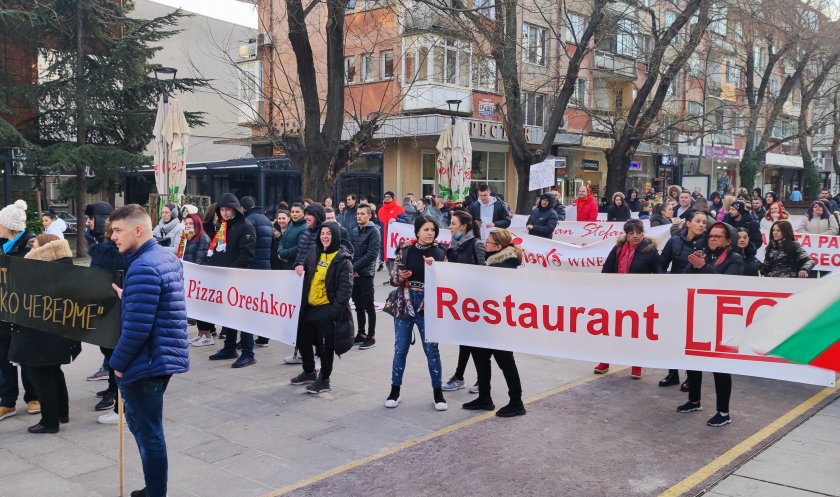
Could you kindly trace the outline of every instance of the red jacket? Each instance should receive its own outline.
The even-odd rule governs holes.
[[[384,259],[388,260],[387,254],[388,228],[390,220],[395,218],[404,213],[404,208],[395,201],[393,200],[389,203],[383,203],[381,207],[378,210],[378,218],[382,224],[383,240],[382,248],[384,255]]]
[[[598,206],[591,192],[585,199],[576,198],[574,202],[577,208],[577,214],[576,221],[584,221],[588,222],[597,221],[598,211]]]

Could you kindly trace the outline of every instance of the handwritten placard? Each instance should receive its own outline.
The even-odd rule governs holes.
[[[530,166],[529,181],[529,191],[535,190],[551,186],[555,184],[555,168],[554,161],[544,161]]]

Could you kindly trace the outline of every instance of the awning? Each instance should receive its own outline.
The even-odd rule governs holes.
[[[765,162],[768,167],[777,167],[799,169],[803,169],[804,167],[802,157],[798,155],[791,155],[772,153],[767,153],[766,155]]]

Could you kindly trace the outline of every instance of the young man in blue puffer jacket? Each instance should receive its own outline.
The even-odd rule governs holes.
[[[167,496],[168,460],[162,420],[163,396],[172,375],[189,371],[186,310],[182,265],[174,253],[159,246],[153,238],[151,219],[142,207],[136,204],[131,204],[115,210],[111,216],[112,240],[126,260],[127,270],[124,280],[124,290],[114,286],[122,301],[121,313],[122,333],[110,360],[125,403],[125,418],[138,446],[143,467],[146,489],[137,493],[150,497],[163,497]]]

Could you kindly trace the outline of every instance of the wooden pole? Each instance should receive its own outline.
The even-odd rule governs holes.
[[[121,395],[121,392],[118,388],[118,396],[117,400],[118,408],[118,426],[119,448],[118,455],[119,477],[119,497],[124,497],[124,438],[124,407]]]

